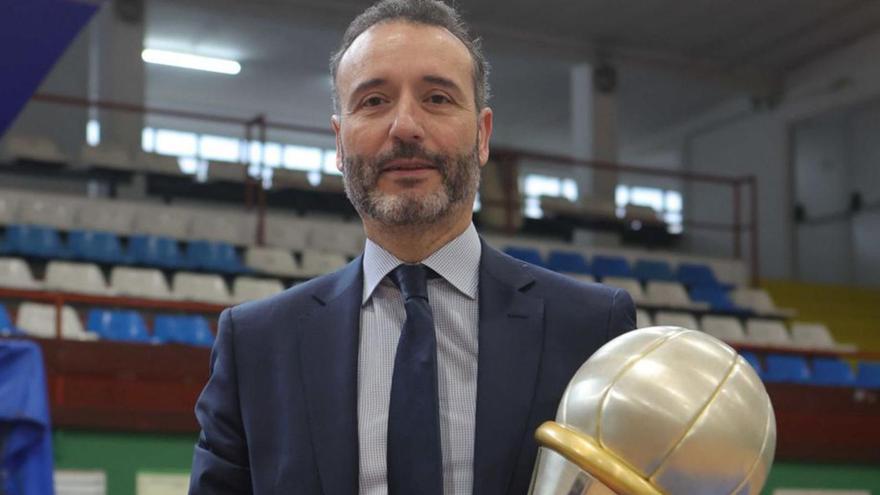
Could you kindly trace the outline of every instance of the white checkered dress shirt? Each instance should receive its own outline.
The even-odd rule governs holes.
[[[437,338],[440,423],[443,463],[444,495],[470,495],[472,490],[478,351],[478,292],[481,243],[473,223],[466,231],[421,262],[441,276],[428,280],[428,296],[433,315]],[[358,371],[359,485],[361,495],[387,495],[386,454],[387,426],[391,384],[397,343],[405,321],[404,302],[398,288],[385,276],[403,262],[367,239],[363,260],[364,283],[361,313]]]

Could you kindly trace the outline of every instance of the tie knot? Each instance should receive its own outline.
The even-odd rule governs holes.
[[[422,264],[401,264],[390,273],[390,277],[393,282],[399,289],[407,301],[413,297],[420,297],[427,300],[427,281],[429,269]]]

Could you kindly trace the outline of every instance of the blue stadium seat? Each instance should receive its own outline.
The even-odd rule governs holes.
[[[68,248],[73,258],[102,263],[118,264],[122,264],[126,262],[126,257],[123,252],[119,239],[115,234],[108,232],[104,232],[84,230],[76,230],[69,233],[68,240]]]
[[[166,343],[174,343],[206,347],[212,346],[214,341],[214,336],[210,329],[207,321],[204,317],[196,316],[157,315],[154,320],[154,335],[157,340]]]
[[[811,383],[823,386],[831,386],[850,387],[855,385],[855,378],[852,369],[848,363],[838,358],[814,358],[812,364],[812,378]]]
[[[735,313],[745,315],[751,314],[751,310],[737,306],[729,297],[724,289],[719,286],[710,286],[705,285],[701,286],[695,286],[690,289],[689,294],[691,301],[695,302],[708,303],[712,311],[728,313]]]
[[[133,263],[149,266],[170,269],[177,269],[188,268],[188,265],[182,256],[176,240],[168,237],[145,235],[135,235],[130,238],[129,245],[129,257]]]
[[[676,275],[678,281],[688,287],[701,287],[705,286],[714,287],[720,287],[729,290],[734,286],[721,283],[716,277],[712,268],[705,264],[687,263],[683,263],[679,265]]]
[[[14,326],[8,313],[5,306],[2,304],[0,304],[0,336],[12,336],[23,335],[23,333]]]
[[[880,389],[880,362],[860,362],[858,365],[858,372],[856,380],[856,386],[863,388],[867,388]]]
[[[752,352],[744,351],[739,354],[752,366],[756,373],[759,377],[763,377],[764,371],[759,359],[757,355]]]
[[[767,355],[765,358],[765,372],[762,377],[766,382],[805,383],[809,383],[811,379],[810,372],[805,358],[801,356],[785,355]]]
[[[223,242],[217,242],[199,240],[188,242],[186,253],[186,261],[191,269],[199,269],[208,271],[235,274],[244,273],[250,271],[242,263],[240,258],[231,244]]]
[[[549,254],[547,268],[562,273],[591,274],[591,269],[584,256],[577,252],[553,250]]]
[[[652,281],[657,281],[674,282],[678,281],[669,263],[665,261],[655,260],[638,260],[633,268],[634,276],[643,282]]]
[[[96,333],[104,340],[131,342],[150,342],[151,338],[149,334],[145,323],[142,317],[136,310],[121,310],[91,309],[87,316],[87,329]]]
[[[592,264],[593,274],[598,278],[610,277],[635,278],[629,263],[625,258],[618,256],[597,255],[593,257]]]
[[[520,260],[539,266],[544,267],[545,264],[540,253],[537,249],[533,248],[519,247],[509,246],[504,248],[504,252],[509,255]]]
[[[0,246],[0,254],[13,254],[51,259],[68,258],[68,252],[62,243],[58,232],[55,228],[35,225],[11,225],[7,227],[5,239]]]

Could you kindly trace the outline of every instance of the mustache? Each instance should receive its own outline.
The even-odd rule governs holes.
[[[442,171],[447,168],[447,160],[443,156],[431,153],[426,150],[418,143],[406,142],[397,143],[391,151],[377,157],[373,162],[378,170],[383,170],[388,167],[390,162],[401,159],[413,160],[414,159],[427,162],[433,167]]]

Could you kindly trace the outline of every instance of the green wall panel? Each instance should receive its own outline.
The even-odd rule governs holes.
[[[880,495],[880,466],[870,466],[800,463],[776,462],[773,467],[763,493],[765,495],[771,495],[776,488],[789,488],[869,490],[873,495]]]

